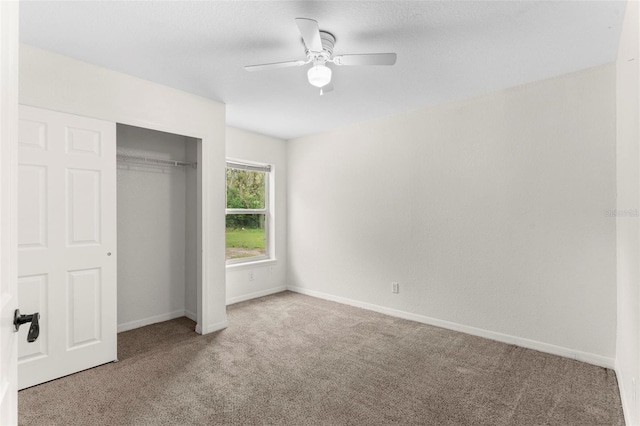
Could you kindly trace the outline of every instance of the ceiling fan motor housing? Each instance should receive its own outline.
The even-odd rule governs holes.
[[[335,43],[335,37],[331,33],[324,31],[319,31],[323,50],[320,52],[314,52],[306,49],[306,57],[315,63],[317,62],[324,63],[332,57]]]

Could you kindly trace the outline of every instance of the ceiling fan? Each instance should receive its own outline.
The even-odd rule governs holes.
[[[300,60],[245,66],[246,71],[253,71],[298,66],[313,63],[312,67],[308,70],[307,75],[309,83],[314,86],[320,88],[320,95],[332,91],[333,87],[331,82],[332,70],[325,64],[330,63],[341,66],[364,65],[394,65],[397,57],[396,53],[349,54],[333,56],[333,50],[335,43],[335,38],[331,33],[320,30],[317,21],[305,18],[295,18],[296,23],[301,34],[305,50],[306,60]]]

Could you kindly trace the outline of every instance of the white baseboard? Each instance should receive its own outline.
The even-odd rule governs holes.
[[[294,292],[353,306],[416,322],[432,325],[497,341],[568,358],[611,369],[615,369],[615,359],[558,346],[546,343],[469,326],[385,307],[303,288],[290,285],[287,289]]]
[[[287,286],[281,286],[248,294],[226,299],[226,305],[230,305],[248,300],[273,294],[288,290]]]
[[[122,332],[127,331],[149,325],[185,316],[185,310],[179,310],[167,313],[150,317],[121,324],[118,324],[117,329],[118,333]]]
[[[197,315],[191,311],[185,310],[177,310],[177,311],[150,317],[117,325],[117,331],[118,333],[165,321],[185,316],[190,319],[197,322]],[[227,328],[227,321],[217,323],[209,324],[203,331],[200,324],[196,324],[195,331],[200,334],[207,334]],[[284,287],[282,291],[287,290]]]
[[[203,335],[211,333],[222,330],[226,328],[227,328],[227,320],[220,322],[208,325],[203,330],[199,323],[196,326],[196,332]]]
[[[624,378],[616,365],[615,371],[617,379],[618,385],[625,422],[625,425],[634,426],[631,419],[631,409],[630,404],[633,405],[633,401],[628,401],[627,396],[625,390],[624,382]],[[635,426],[639,426],[636,423]]]
[[[197,314],[188,310],[185,309],[184,313],[184,317],[185,316],[193,321],[197,322]]]

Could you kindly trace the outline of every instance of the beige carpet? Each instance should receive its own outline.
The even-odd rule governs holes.
[[[19,392],[19,424],[34,425],[358,425],[617,425],[624,424],[614,371],[583,363],[288,292],[229,306],[227,330],[202,337],[192,332],[195,323],[183,318],[119,334],[119,361]]]

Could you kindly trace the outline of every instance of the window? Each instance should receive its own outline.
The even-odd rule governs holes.
[[[270,220],[269,216],[270,208],[269,186],[271,166],[267,165],[259,165],[228,161],[226,168],[226,259],[227,264],[232,264],[266,259],[270,259]]]

